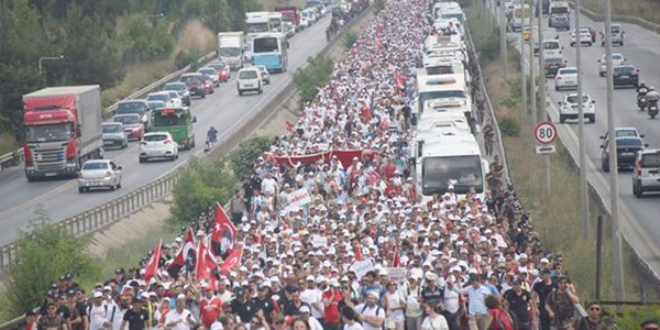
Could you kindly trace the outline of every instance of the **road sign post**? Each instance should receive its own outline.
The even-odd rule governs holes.
[[[537,142],[542,145],[550,145],[554,143],[558,137],[557,130],[556,126],[552,122],[546,121],[542,121],[544,122],[539,122],[536,126],[534,130],[534,137]]]

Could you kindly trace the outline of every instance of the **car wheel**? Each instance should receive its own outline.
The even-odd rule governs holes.
[[[609,161],[605,160],[603,160],[602,167],[603,171],[607,173],[609,172]]]
[[[596,120],[595,115],[589,117],[589,122],[591,123],[595,123]]]
[[[633,184],[633,195],[637,198],[641,198],[643,195],[643,190],[637,185]]]
[[[622,46],[624,46],[624,41],[623,41],[619,44]]]
[[[139,161],[139,163],[143,163],[147,161],[146,160],[145,158],[141,158],[140,156]]]
[[[261,87],[258,91],[258,94],[262,94],[263,93],[263,89]]]
[[[117,185],[116,187],[117,189],[121,189],[122,187],[121,180],[120,180]]]
[[[238,95],[241,96],[243,95],[243,92],[240,90],[238,90]]]
[[[559,91],[561,89],[559,87],[555,85],[555,89],[554,87],[555,91]]]
[[[202,95],[201,93],[201,97],[203,100],[206,96],[206,95],[204,92]]]
[[[78,190],[80,194],[81,192],[81,194],[85,192],[85,189],[83,187],[79,187]]]
[[[573,47],[575,46],[575,43],[570,43],[570,46]]]
[[[566,118],[563,116],[561,114],[559,119],[561,124],[565,123]]]
[[[115,191],[116,190],[116,186],[114,185],[110,187],[109,190],[111,191]]]

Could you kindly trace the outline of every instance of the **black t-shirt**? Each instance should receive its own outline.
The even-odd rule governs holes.
[[[302,306],[307,306],[310,310],[311,312],[311,307],[305,303],[301,301],[301,302],[300,306],[296,305],[294,301],[290,301],[285,305],[284,310],[284,315],[287,316],[297,316],[301,314],[299,310]]]
[[[509,304],[509,311],[514,314],[520,322],[529,322],[528,306],[531,296],[529,292],[524,290],[521,291],[520,295],[516,294],[516,292],[512,289],[505,292],[504,297]]]
[[[432,290],[429,286],[423,288],[421,292],[421,296],[424,300],[424,302],[436,302],[436,303],[442,299],[443,299],[444,294],[443,289],[437,286],[433,289]]]
[[[256,312],[255,306],[253,306],[252,302],[248,300],[244,303],[240,303],[237,299],[231,300],[232,313],[238,315],[243,323],[250,323]]]
[[[252,303],[255,308],[255,311],[260,309],[263,310],[263,313],[268,323],[271,323],[271,313],[275,310],[275,306],[272,298],[266,298],[262,299],[257,297],[252,299]]]
[[[548,295],[552,292],[554,288],[554,284],[552,282],[548,285],[541,281],[534,284],[533,289],[534,292],[538,295],[539,299],[539,306],[541,313],[545,313],[545,308],[544,310],[545,305]]]
[[[149,319],[149,313],[145,308],[140,311],[135,311],[134,308],[126,311],[124,315],[123,320],[127,321],[128,326],[128,330],[144,330],[146,323]]]

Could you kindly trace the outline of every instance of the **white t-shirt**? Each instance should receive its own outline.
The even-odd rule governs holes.
[[[122,309],[118,306],[116,306],[108,305],[108,317],[111,321],[112,325],[112,330],[120,330],[124,315],[127,310],[128,309]],[[114,313],[114,318],[112,314],[113,307],[115,308]]]
[[[377,305],[371,308],[370,308],[364,304],[361,304],[355,307],[356,312],[363,316],[375,316],[382,319],[384,321],[386,317],[385,310],[381,307]],[[363,326],[364,330],[382,330],[382,327],[374,327],[365,321],[362,326]]]
[[[459,295],[456,291],[456,287],[452,287],[454,288],[450,290],[451,289],[446,288],[444,292],[444,298],[443,303],[446,310],[451,313],[455,313],[459,310],[460,306],[459,299]]]
[[[343,329],[344,330],[364,330],[363,325],[358,322],[354,322],[351,326],[349,323],[345,323]]]
[[[320,324],[318,320],[312,317],[310,317],[308,321],[310,328],[310,330],[323,330],[323,326]]]
[[[180,314],[176,309],[175,309],[169,311],[166,316],[165,320],[165,324],[167,324],[181,320],[178,324],[170,328],[170,330],[190,330],[192,325],[197,321],[193,317],[190,311],[184,308]],[[187,322],[188,318],[190,318],[191,322]]]
[[[89,330],[98,330],[103,328],[105,322],[107,322],[109,318],[109,315],[112,311],[112,306],[107,305],[103,304],[99,306],[93,305],[90,306],[88,311],[89,323]]]
[[[421,330],[449,330],[449,328],[445,318],[441,315],[437,315],[435,319],[432,320],[430,316],[425,318],[422,323],[421,326]]]
[[[317,311],[313,306],[313,304],[318,304],[322,305],[321,297],[315,289],[307,289],[300,293],[300,299],[305,303],[309,305],[311,310],[311,316],[314,318],[322,318],[323,314]]]
[[[403,299],[399,291],[396,291],[393,293],[386,292],[386,296],[388,304],[388,308],[390,309],[389,313],[388,320],[394,322],[401,322],[405,321],[404,311],[401,309],[392,311],[394,310],[391,310],[402,306],[401,302]]]
[[[216,320],[211,326],[209,330],[223,330],[224,328],[221,322]]]

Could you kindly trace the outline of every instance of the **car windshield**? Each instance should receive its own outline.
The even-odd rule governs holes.
[[[635,130],[625,129],[627,130],[617,130],[616,133],[616,137],[637,137],[638,135],[637,131]]]
[[[618,67],[614,68],[614,72],[617,73],[632,73],[635,69],[632,67],[627,66],[625,67]]]
[[[252,70],[248,70],[240,72],[239,77],[239,79],[254,79],[258,78],[258,75],[256,71]]]
[[[452,156],[450,157],[432,157],[423,159],[422,174],[422,187],[424,195],[431,195],[437,193],[444,194],[448,189],[449,185],[454,185],[456,194],[466,194],[472,186],[479,192],[483,192],[483,181],[481,161],[479,156]]]
[[[225,70],[226,66],[223,64],[210,64],[209,66],[213,68],[218,71]]]
[[[623,138],[625,139],[617,139],[617,147],[641,147],[643,144],[641,140],[639,139]]]
[[[642,162],[641,166],[644,168],[652,167],[653,168],[659,168],[660,166],[660,153],[655,153],[653,154],[644,154],[642,158]]]
[[[578,96],[576,95],[569,95],[571,96],[567,96],[567,100],[565,100],[569,103],[573,103],[574,104],[578,102]],[[582,97],[583,101],[583,103],[585,103],[589,101],[589,97],[585,95],[585,96]]]
[[[547,50],[553,50],[561,48],[559,43],[554,41],[549,41],[551,42],[544,42],[543,45],[544,49]]]
[[[102,133],[119,133],[123,131],[122,126],[123,125],[111,124],[106,124],[102,125]]]
[[[144,141],[151,142],[156,142],[163,141],[167,140],[168,136],[164,134],[155,134],[151,135],[145,135],[143,138]]]
[[[205,75],[215,75],[218,73],[214,70],[216,69],[209,68],[205,68],[207,69],[200,69],[199,72]]]
[[[611,32],[614,33],[619,33],[620,31],[620,27],[618,26],[612,26],[611,28]]]
[[[545,63],[550,64],[561,64],[563,61],[563,59],[559,58],[547,58],[549,59],[545,59]]]
[[[113,120],[113,121],[123,123],[121,124],[127,125],[136,124],[140,122],[140,120],[139,116],[115,116]]]
[[[157,109],[166,107],[166,103],[162,101],[149,101],[148,103],[149,109]]]
[[[153,116],[154,120],[154,124],[156,127],[169,126],[186,125],[186,116],[184,112],[178,112],[169,110],[165,109],[167,110],[159,111],[155,112]]]
[[[119,104],[116,113],[119,114],[139,113],[139,114],[143,113],[145,109],[144,108],[145,106],[143,102],[124,102]]]
[[[622,60],[623,58],[623,56],[619,54],[613,54],[612,57],[613,60]]]
[[[169,98],[169,95],[167,94],[152,94],[148,96],[147,100],[150,101],[158,100],[159,101],[167,102]]]
[[[255,54],[260,53],[264,53],[277,52],[279,48],[278,39],[274,37],[266,37],[253,40],[253,49]]]
[[[191,85],[194,86],[200,85],[202,83],[202,79],[201,75],[192,75],[190,76],[185,76],[181,77],[180,81],[185,83],[186,85],[191,86]]]
[[[439,66],[427,67],[425,68],[427,75],[437,75],[454,74],[454,67],[450,65],[445,65],[447,66]]]
[[[560,75],[575,74],[577,74],[577,69],[565,69],[560,71]]]
[[[82,169],[85,170],[104,170],[108,169],[108,164],[105,162],[92,162],[90,163],[86,163],[84,164]]]
[[[59,123],[57,124],[52,124],[33,126],[26,126],[26,142],[43,142],[64,141],[69,140],[72,136],[72,128],[70,123]]]
[[[176,83],[174,84],[167,84],[164,89],[166,90],[179,91],[185,90],[187,88],[185,84],[180,84]]]

